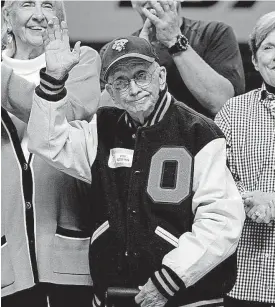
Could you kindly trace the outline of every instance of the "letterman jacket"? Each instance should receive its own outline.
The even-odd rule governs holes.
[[[30,150],[42,156],[50,163],[61,170],[88,182],[93,178],[92,184],[93,202],[91,206],[91,215],[92,233],[90,255],[91,273],[94,283],[96,296],[93,303],[96,307],[101,305],[105,289],[110,286],[135,287],[145,284],[150,276],[160,292],[169,299],[168,304],[172,306],[181,306],[194,303],[198,306],[207,299],[208,306],[222,302],[222,296],[233,287],[236,276],[236,261],[235,252],[244,220],[244,212],[241,199],[232,177],[226,166],[225,140],[219,128],[210,120],[190,109],[181,102],[174,101],[170,94],[165,92],[160,98],[152,115],[143,127],[134,130],[130,117],[122,110],[114,108],[101,108],[90,123],[83,121],[78,121],[68,124],[64,116],[66,105],[66,97],[55,103],[51,103],[36,95],[29,123]]]
[[[29,117],[35,85],[19,76],[9,67],[2,65],[2,105],[15,116],[10,115],[6,110],[2,109],[1,149],[2,159],[1,232],[1,279],[2,297],[22,290],[30,288],[39,282],[73,285],[92,285],[89,269],[88,252],[90,238],[86,218],[86,207],[90,199],[90,186],[55,169],[39,157],[34,155],[24,156],[22,139],[27,128],[27,122]],[[70,73],[68,77],[66,95],[68,102],[65,113],[68,119],[83,118],[90,118],[97,106],[100,93],[98,78],[100,67],[100,60],[96,51],[88,47],[81,47],[81,58],[79,63]],[[57,81],[48,77],[41,72],[44,84],[53,92],[60,88]],[[37,78],[39,82],[39,69]]]

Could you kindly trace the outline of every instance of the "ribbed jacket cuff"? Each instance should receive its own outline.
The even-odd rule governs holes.
[[[158,290],[162,295],[168,299],[169,299],[174,296],[177,291],[179,291],[179,289],[186,288],[183,281],[179,278],[175,272],[168,267],[163,265],[161,269],[161,270],[155,272],[151,279],[154,284]]]
[[[60,100],[64,98],[66,96],[67,92],[66,88],[64,87],[65,83],[68,78],[68,73],[62,80],[58,80],[46,74],[46,68],[42,68],[40,71],[40,85],[36,87],[35,91],[38,96],[46,100],[55,102]]]

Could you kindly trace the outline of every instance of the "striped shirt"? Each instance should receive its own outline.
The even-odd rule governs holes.
[[[226,103],[215,119],[215,121],[224,133],[227,140],[227,152],[229,165],[240,192],[249,191],[260,190],[264,192],[275,192],[275,95],[267,91],[264,83],[262,87],[231,99]],[[238,275],[236,283],[229,296],[241,300],[253,301],[269,303],[275,303],[275,222],[273,221],[271,227],[265,224],[253,222],[251,219],[247,218],[245,222],[241,239],[239,243],[238,252]]]

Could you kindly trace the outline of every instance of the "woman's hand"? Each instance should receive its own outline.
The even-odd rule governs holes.
[[[244,201],[246,214],[250,218],[254,221],[258,223],[263,223],[268,224],[275,219],[275,208],[274,203],[273,203],[275,198],[274,193],[270,193],[259,191],[250,191],[252,192],[247,192],[242,196]]]
[[[58,18],[54,17],[48,24],[47,29],[42,36],[45,48],[46,62],[46,73],[52,77],[59,80],[63,79],[75,65],[79,63],[80,57],[80,41],[76,42],[73,50],[70,49],[68,30],[67,23],[63,20],[60,25]]]

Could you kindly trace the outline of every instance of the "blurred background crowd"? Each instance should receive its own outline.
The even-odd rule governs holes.
[[[102,46],[107,42],[118,36],[127,35],[134,32],[141,26],[142,22],[139,15],[133,9],[130,1],[116,1],[65,1],[68,24],[70,31],[70,38],[73,43],[80,39],[83,45],[88,45],[99,51]],[[253,89],[261,85],[261,80],[258,73],[255,70],[251,61],[251,54],[247,43],[249,35],[257,19],[261,16],[275,9],[275,2],[273,1],[211,1],[199,1],[185,1],[181,3],[181,8],[182,16],[193,19],[222,21],[232,27],[237,38],[242,56],[246,80],[246,91]]]

